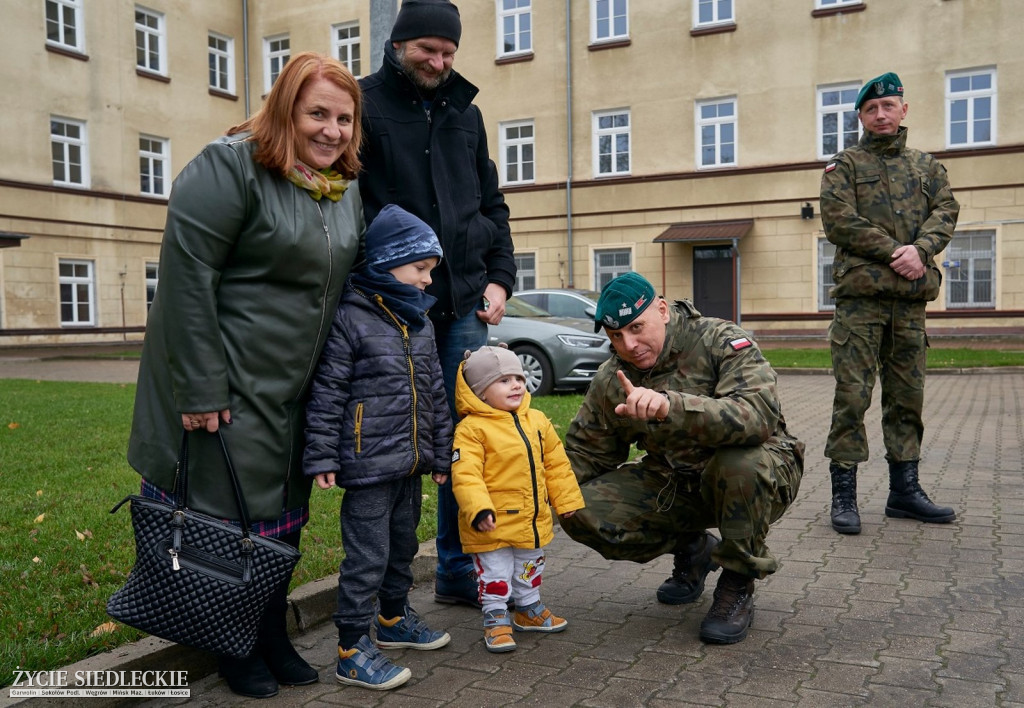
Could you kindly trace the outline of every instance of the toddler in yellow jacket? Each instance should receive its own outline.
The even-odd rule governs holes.
[[[568,622],[547,609],[540,600],[540,586],[545,563],[544,547],[554,539],[551,506],[564,518],[569,518],[585,504],[561,441],[549,419],[542,412],[531,409],[523,368],[517,356],[507,348],[486,346],[467,354],[459,369],[456,385],[456,409],[462,418],[456,428],[452,462],[452,482],[459,509],[459,530],[464,552],[472,555],[479,579],[479,592],[484,618],[484,638],[487,651],[498,653],[516,649],[512,628],[521,631],[561,632]],[[516,604],[511,617],[507,608],[510,596]]]

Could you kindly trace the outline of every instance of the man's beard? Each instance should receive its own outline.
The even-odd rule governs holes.
[[[419,70],[419,65],[407,59],[404,44],[396,50],[396,57],[404,73],[419,90],[426,93],[432,93],[450,77],[451,69],[444,69],[440,74],[426,79]]]

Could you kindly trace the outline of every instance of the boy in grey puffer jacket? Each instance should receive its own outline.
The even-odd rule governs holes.
[[[431,323],[426,313],[436,300],[423,291],[431,281],[430,274],[443,255],[436,235],[423,221],[392,204],[379,213],[366,232],[366,266],[349,277],[312,385],[308,404],[303,471],[323,489],[345,488],[339,513],[345,557],[340,566],[337,609],[333,617],[339,632],[339,656],[336,675],[339,682],[379,690],[394,688],[408,680],[412,672],[391,662],[378,648],[438,649],[451,641],[448,633],[431,630],[407,603],[412,580],[411,564],[418,548],[416,530],[420,518],[422,474],[431,474],[434,482],[442,485],[449,475],[453,430]],[[371,623],[375,629],[376,647],[369,639]],[[380,603],[375,613],[374,596]]]

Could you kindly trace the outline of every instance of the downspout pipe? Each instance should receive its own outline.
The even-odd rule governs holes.
[[[734,255],[735,303],[735,320],[736,324],[742,326],[741,305],[741,281],[740,277],[741,271],[741,257],[738,246],[738,239],[732,238],[732,251]]]
[[[244,107],[245,119],[250,118],[250,77],[249,54],[249,28],[248,23],[249,19],[248,0],[242,0],[242,19],[243,23],[242,34],[243,60],[243,67]]]
[[[567,240],[567,275],[569,288],[575,287],[574,276],[572,183],[573,177],[573,143],[572,58],[571,0],[566,0],[565,4],[566,12],[566,109],[567,161],[566,196]]]

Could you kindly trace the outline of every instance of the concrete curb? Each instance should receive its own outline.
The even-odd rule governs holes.
[[[77,672],[104,671],[187,671],[190,684],[218,671],[216,657],[209,653],[150,636],[133,643],[124,645],[64,667],[68,677],[74,677]],[[336,606],[337,576],[332,576],[310,582],[296,588],[289,595],[290,612],[288,619],[289,634],[293,636],[305,633],[330,620]],[[435,540],[431,539],[421,543],[412,567],[415,584],[432,583],[435,575],[437,558]],[[86,698],[62,698],[62,705],[101,708],[135,703],[139,699],[90,697]],[[22,705],[34,699],[9,699],[9,691],[5,690],[6,696],[0,697],[0,706]]]

